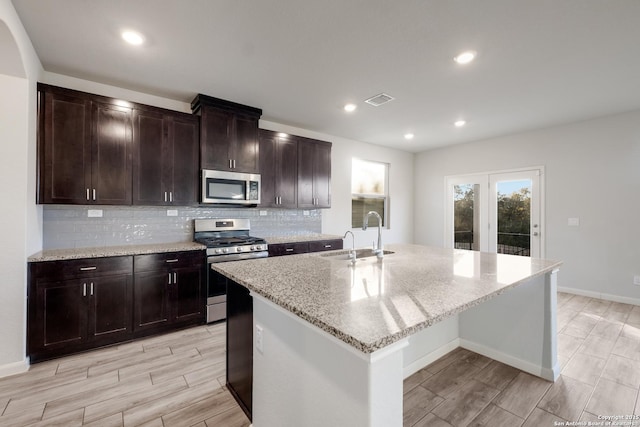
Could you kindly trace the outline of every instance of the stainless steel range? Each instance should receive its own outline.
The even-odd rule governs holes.
[[[202,220],[196,219],[194,223],[194,241],[206,245],[207,263],[207,322],[212,322],[226,318],[226,278],[210,269],[212,263],[268,257],[268,245],[264,239],[250,236],[250,219],[206,219]]]

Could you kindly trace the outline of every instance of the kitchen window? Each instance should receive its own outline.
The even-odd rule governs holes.
[[[385,163],[369,161],[353,158],[352,163],[352,228],[362,228],[364,217],[368,211],[376,211],[381,217],[383,222],[382,226],[388,228],[389,197],[388,194],[388,171],[389,165]],[[368,225],[374,227],[378,225],[376,218],[370,216]]]

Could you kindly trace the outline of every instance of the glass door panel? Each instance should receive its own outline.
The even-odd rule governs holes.
[[[486,232],[482,231],[483,224],[486,228],[487,193],[488,183],[486,175],[482,176],[470,176],[448,177],[446,181],[447,191],[447,223],[445,227],[445,246],[453,248],[480,251],[486,251],[488,243]]]
[[[541,239],[540,233],[539,192],[539,171],[522,171],[516,172],[490,175],[490,228],[489,251],[513,255],[540,257]]]

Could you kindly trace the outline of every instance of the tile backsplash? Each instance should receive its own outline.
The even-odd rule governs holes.
[[[296,235],[321,232],[321,210],[295,210],[244,208],[161,207],[113,206],[90,206],[46,205],[43,209],[43,249],[54,249],[111,246],[134,244],[188,242],[193,240],[193,219],[210,218],[249,218],[251,223],[251,235],[262,237]],[[89,217],[89,210],[100,210],[103,217]],[[170,211],[177,211],[177,216],[169,216]]]

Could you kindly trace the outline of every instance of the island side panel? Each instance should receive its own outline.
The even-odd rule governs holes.
[[[257,295],[253,294],[254,300],[254,321],[262,330],[262,351],[254,344],[253,415],[253,427],[276,426],[322,426],[402,427],[403,366],[402,351],[405,343],[397,343],[393,349],[386,349],[367,355],[349,347],[325,332]]]
[[[557,328],[556,323],[557,309],[557,269],[544,275],[535,277],[479,305],[460,313],[459,320],[461,346],[532,374],[554,382],[559,375],[559,367],[557,361]]]

